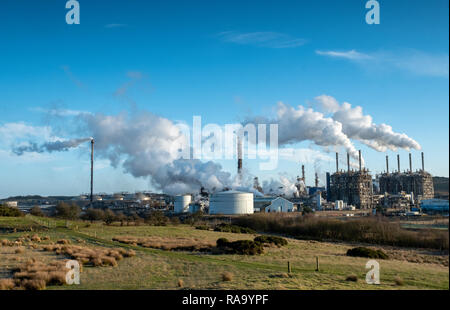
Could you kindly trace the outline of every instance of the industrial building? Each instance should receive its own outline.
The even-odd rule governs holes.
[[[212,194],[210,198],[209,210],[209,214],[221,214],[225,215],[242,214],[253,214],[254,212],[253,193],[242,192],[238,191],[226,191]]]
[[[430,199],[434,198],[434,192],[433,179],[431,174],[425,171],[424,166],[424,156],[422,151],[422,169],[414,172],[412,168],[412,161],[411,154],[409,154],[409,170],[405,172],[401,172],[400,165],[400,156],[397,155],[398,170],[392,173],[389,172],[389,163],[388,156],[386,156],[386,172],[380,175],[378,179],[379,183],[379,190],[381,194],[387,193],[393,195],[401,194],[403,192],[414,195],[413,200],[417,203],[424,199]]]
[[[372,177],[367,169],[362,168],[361,157],[361,151],[359,151],[359,170],[354,170],[350,168],[350,157],[347,152],[347,164],[348,168],[346,172],[339,170],[338,153],[336,153],[336,172],[331,175],[327,172],[327,200],[332,201],[341,200],[349,205],[354,205],[360,209],[367,209],[373,207],[372,196],[373,192],[372,183]]]
[[[295,210],[294,203],[282,197],[270,196],[266,196],[262,197],[254,197],[254,207],[255,211],[262,212],[292,212]]]

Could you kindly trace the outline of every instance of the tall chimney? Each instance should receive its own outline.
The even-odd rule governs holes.
[[[348,172],[350,172],[350,155],[347,151],[347,158]]]
[[[361,173],[362,167],[362,161],[361,154],[361,150],[358,151],[359,159],[359,170]]]
[[[339,172],[339,168],[338,170],[339,167],[338,162],[338,152],[336,152],[336,172]]]
[[[315,187],[317,188],[319,185],[319,180],[317,172],[315,174]]]
[[[304,184],[306,184],[305,181],[305,168],[303,164],[301,168],[302,168],[302,180]]]
[[[92,137],[91,142],[91,172],[90,189],[90,202],[92,206],[93,200],[93,173],[94,155],[94,140]]]
[[[400,156],[398,153],[397,157],[398,169],[398,173],[402,172],[400,170]]]
[[[386,155],[386,173],[389,174],[389,166],[388,155]]]
[[[409,169],[411,174],[412,172],[412,156],[410,152],[409,154]]]
[[[424,166],[424,154],[422,151],[421,155],[422,161],[422,171],[425,171]]]
[[[242,142],[239,136],[237,138],[237,148],[238,166],[237,168],[238,176],[241,180],[242,176],[242,165],[243,167],[242,160]]]

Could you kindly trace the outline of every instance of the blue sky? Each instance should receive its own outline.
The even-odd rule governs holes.
[[[223,124],[238,121],[248,115],[272,115],[277,101],[293,106],[307,105],[317,96],[325,94],[363,108],[365,114],[371,115],[375,124],[387,123],[398,133],[405,133],[420,144],[426,156],[426,168],[434,175],[449,176],[449,148],[448,139],[449,117],[448,60],[449,40],[448,0],[417,1],[380,1],[381,25],[365,24],[365,0],[269,1],[120,1],[80,0],[81,25],[65,24],[65,0],[28,1],[22,0],[3,0],[0,4],[0,139],[0,197],[23,194],[76,194],[89,191],[88,156],[83,147],[64,153],[39,154],[22,157],[11,155],[10,148],[14,142],[29,136],[42,140],[50,130],[60,136],[75,137],[76,129],[47,115],[44,111],[54,108],[95,113],[116,114],[125,110],[145,110],[170,119],[192,123],[192,115],[202,115],[203,122]],[[135,178],[119,169],[112,169],[106,160],[99,160],[96,169],[96,187],[97,191],[142,190],[150,188],[147,179]],[[296,177],[299,163],[281,161],[277,172],[257,172],[257,162],[249,162],[247,167],[264,179],[282,173]],[[383,171],[385,153],[361,146],[368,167],[375,172]],[[396,153],[400,153],[406,168],[407,150],[388,151],[393,167]],[[334,162],[320,163],[320,172],[334,170]],[[235,161],[222,161],[225,170],[235,173]],[[307,163],[307,177],[312,180],[314,172],[314,163]],[[414,165],[419,166],[420,151],[413,151]],[[306,140],[298,146],[319,149]]]

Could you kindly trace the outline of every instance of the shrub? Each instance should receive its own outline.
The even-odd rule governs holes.
[[[223,273],[222,274],[222,281],[232,281],[233,279],[233,274],[229,272],[225,272]]]
[[[404,281],[400,276],[399,278],[398,276],[394,278],[394,281],[397,286],[402,286],[404,285]]]
[[[240,240],[232,242],[228,242],[228,240],[224,238],[217,239],[217,247],[225,253],[228,254],[252,255],[262,254],[264,251],[263,245],[261,243],[255,242],[251,240]]]
[[[239,217],[234,220],[233,224],[253,229],[260,232],[273,233],[287,235],[303,239],[326,240],[356,242],[395,246],[419,248],[429,248],[443,250],[449,250],[449,236],[447,231],[431,230],[422,229],[419,231],[413,231],[402,228],[398,222],[393,222],[383,218],[359,218],[340,220],[342,219],[327,218],[307,216],[296,216],[292,214],[274,213],[263,213]]]
[[[79,218],[81,211],[80,207],[74,203],[70,204],[70,205],[64,202],[60,202],[56,205],[55,209],[56,213],[56,217],[57,217],[70,220],[74,220]]]
[[[199,225],[195,227],[195,229],[202,230],[208,230],[211,228],[207,225]]]
[[[145,216],[144,222],[150,225],[157,226],[165,226],[168,224],[169,220],[169,218],[165,216],[163,212],[158,210],[159,211],[154,211],[147,214]]]
[[[225,232],[238,233],[242,233],[251,234],[256,233],[254,230],[246,227],[242,227],[225,223],[222,223],[215,226],[214,231]]]
[[[22,216],[26,215],[17,208],[0,205],[0,216],[9,217],[24,217]]]
[[[217,247],[224,247],[228,245],[229,243],[228,239],[224,238],[219,238],[216,242]]]
[[[284,246],[286,246],[288,243],[286,239],[280,237],[274,236],[259,236],[255,238],[254,241],[263,244],[273,244],[279,247]]]
[[[36,216],[43,217],[44,215],[44,214],[40,207],[39,206],[35,206],[30,210],[30,214]]]
[[[24,252],[24,249],[22,248],[16,248],[15,251],[16,254],[20,254]]]
[[[347,275],[346,281],[358,282],[356,281],[358,281],[358,277],[355,275],[349,275],[348,277]]]
[[[92,222],[97,221],[101,221],[104,219],[105,215],[104,211],[100,209],[88,208],[82,216],[83,221],[84,220],[87,220]]]
[[[358,248],[349,249],[347,252],[347,256],[360,257],[374,258],[383,259],[388,259],[388,255],[381,250],[377,250],[364,247],[356,247]]]

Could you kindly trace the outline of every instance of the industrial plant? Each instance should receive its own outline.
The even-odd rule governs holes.
[[[326,187],[319,185],[319,174],[315,172],[314,185],[308,187],[305,175],[305,165],[301,163],[301,175],[291,187],[295,189],[291,194],[271,188],[264,191],[260,184],[257,176],[253,177],[253,187],[225,188],[210,192],[203,187],[199,188],[199,193],[186,193],[175,196],[161,193],[143,192],[130,193],[124,192],[110,194],[106,193],[94,193],[94,137],[82,141],[90,141],[90,193],[68,198],[73,203],[77,204],[84,210],[91,208],[108,209],[125,213],[134,212],[145,212],[153,210],[161,210],[175,215],[201,212],[205,214],[216,215],[235,215],[252,214],[256,212],[303,212],[307,209],[311,212],[320,211],[354,211],[363,212],[368,210],[373,212],[390,210],[406,212],[419,212],[421,206],[434,212],[440,209],[448,213],[448,201],[435,199],[434,194],[433,178],[431,174],[425,171],[424,154],[421,153],[422,165],[420,170],[413,171],[411,154],[409,154],[409,170],[401,172],[400,155],[397,156],[397,170],[389,171],[389,159],[386,155],[386,171],[378,175],[373,176],[369,170],[363,164],[361,151],[358,152],[358,165],[352,165],[349,152],[346,156],[347,166],[345,170],[339,168],[339,154],[336,152],[336,169],[334,173],[325,172]],[[33,206],[38,205],[46,209],[53,207],[62,199],[55,198],[47,199],[42,197],[29,200],[16,201],[9,199],[3,202],[8,205],[14,205],[25,211]],[[243,178],[243,157],[242,140],[237,138],[237,178],[241,185]]]

